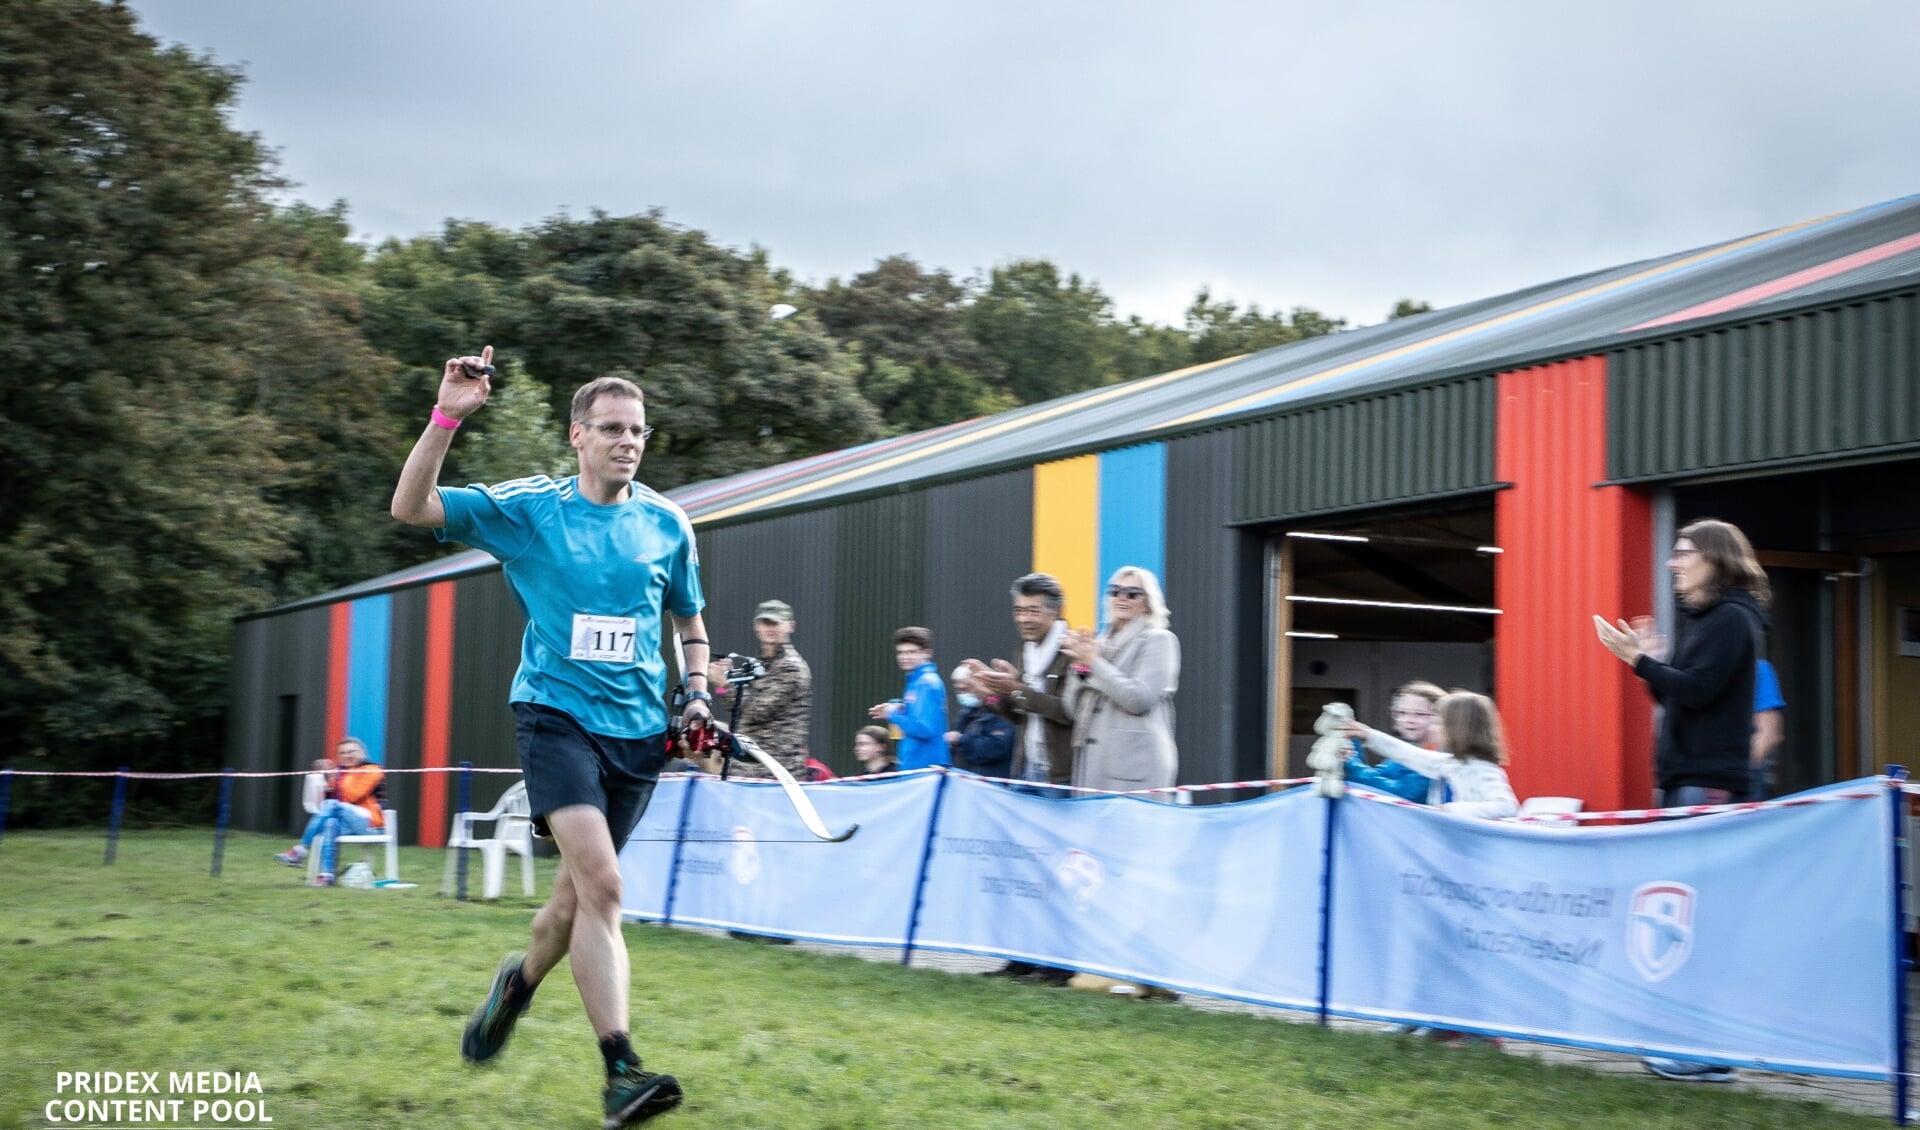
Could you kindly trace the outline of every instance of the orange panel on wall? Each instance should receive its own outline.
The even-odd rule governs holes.
[[[1616,619],[1652,612],[1650,503],[1645,494],[1628,488],[1599,485],[1606,476],[1606,360],[1590,357],[1502,373],[1499,377],[1495,477],[1513,485],[1496,495],[1496,534],[1504,551],[1496,571],[1496,602],[1504,611],[1496,627],[1495,680],[1512,756],[1510,772],[1517,795],[1569,795],[1583,798],[1588,810],[1643,807],[1651,799],[1652,705],[1640,681],[1597,642],[1591,615]]]

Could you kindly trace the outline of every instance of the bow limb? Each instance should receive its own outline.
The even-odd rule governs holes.
[[[850,839],[859,829],[860,825],[854,824],[837,836],[828,830],[811,801],[787,768],[750,741],[736,739],[736,746],[751,756],[770,772],[780,786],[808,831],[820,840],[837,843]]]

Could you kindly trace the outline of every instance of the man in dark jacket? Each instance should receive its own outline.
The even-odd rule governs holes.
[[[1073,771],[1073,717],[1062,699],[1071,659],[1061,648],[1069,627],[1063,616],[1064,590],[1056,578],[1043,572],[1021,576],[1012,585],[1013,616],[1022,644],[1020,667],[998,659],[990,667],[978,660],[966,661],[977,689],[998,699],[994,709],[1019,727],[1010,776],[1020,780],[1070,785]],[[1070,981],[1073,971],[1012,960],[989,975],[1007,976],[1033,983],[1060,986]],[[1054,796],[1071,795],[1063,791],[1038,790]]]
[[[1012,585],[1013,617],[1022,642],[1022,660],[1020,668],[1005,660],[994,660],[991,667],[977,660],[968,660],[977,689],[998,699],[995,709],[1020,727],[1011,774],[1016,779],[1065,785],[1072,781],[1072,716],[1062,699],[1071,658],[1060,648],[1069,628],[1062,615],[1065,594],[1057,579],[1041,572],[1019,577]]]

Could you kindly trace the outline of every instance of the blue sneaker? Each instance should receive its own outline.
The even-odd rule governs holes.
[[[676,1107],[684,1099],[682,1090],[675,1076],[645,1072],[638,1060],[621,1066],[617,1073],[608,1075],[603,1103],[603,1130],[616,1130],[639,1123]]]
[[[520,969],[524,958],[524,954],[510,954],[501,962],[487,997],[471,1017],[464,1031],[461,1046],[462,1058],[471,1063],[485,1062],[499,1052],[506,1042],[518,1018],[531,1003],[532,989],[510,995],[508,988],[512,975]]]
[[[1734,1081],[1737,1077],[1737,1070],[1727,1065],[1662,1057],[1647,1057],[1642,1061],[1648,1070],[1664,1078],[1680,1081],[1724,1083]]]

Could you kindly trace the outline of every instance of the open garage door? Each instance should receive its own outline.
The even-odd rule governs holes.
[[[1314,737],[1311,726],[1326,701],[1345,701],[1370,725],[1385,727],[1393,688],[1420,678],[1443,686],[1492,693],[1492,641],[1499,610],[1493,605],[1494,577],[1500,554],[1493,542],[1494,512],[1489,504],[1460,509],[1324,519],[1272,531],[1269,544],[1273,671],[1270,693],[1270,724],[1275,776],[1305,776],[1305,757]]]

